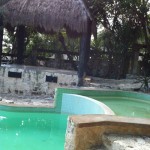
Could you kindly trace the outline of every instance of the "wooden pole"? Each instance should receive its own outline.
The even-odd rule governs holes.
[[[23,57],[25,49],[25,34],[26,34],[25,30],[25,26],[21,25],[17,27],[16,35],[17,43],[17,64],[23,64],[24,60],[23,62],[24,58]]]
[[[3,18],[1,14],[0,16],[0,65],[1,67],[2,55],[2,50],[3,36]]]
[[[92,23],[90,19],[89,18],[87,28],[87,32],[83,33],[81,38],[80,45],[79,59],[78,72],[78,86],[83,86],[84,83],[83,82],[84,75],[86,74],[87,69],[87,65],[89,58],[90,45],[91,39],[91,25]]]

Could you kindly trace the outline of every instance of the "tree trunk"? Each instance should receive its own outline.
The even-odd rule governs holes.
[[[127,73],[128,73],[129,63],[129,58],[128,54],[125,54],[125,56],[123,60],[123,68],[121,78],[125,78]]]
[[[92,24],[91,20],[88,20],[87,31],[86,33],[83,33],[81,38],[80,45],[79,61],[78,70],[78,86],[83,86],[83,80],[85,73],[86,75],[87,69],[87,65],[89,58],[90,45],[91,37],[91,22]]]
[[[17,47],[17,64],[23,64],[24,60],[23,55],[24,55],[25,47],[25,37],[26,33],[25,30],[25,26],[21,25],[17,27],[16,35]]]
[[[3,35],[3,19],[1,15],[0,16],[0,66],[1,64],[2,59],[1,61],[2,58],[2,49]]]
[[[136,75],[137,73],[138,75],[138,62],[139,54],[139,50],[135,51],[134,52],[134,57],[133,61],[132,74]]]
[[[54,67],[60,69],[62,68],[62,54],[58,53],[56,53],[55,56],[55,63]]]

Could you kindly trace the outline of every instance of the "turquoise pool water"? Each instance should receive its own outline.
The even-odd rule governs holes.
[[[49,150],[47,149],[54,150],[64,150],[65,136],[68,114],[49,113],[47,109],[42,110],[38,109],[14,108],[10,107],[0,106],[0,150]],[[67,89],[66,91],[62,90],[60,92],[57,96],[56,94],[57,100],[58,108],[61,108],[62,101],[61,101],[63,93],[72,93],[90,97],[102,102],[112,109],[116,115],[122,116],[135,117],[150,118],[150,102],[149,95],[141,94],[134,93],[120,92],[91,91],[73,90]],[[69,103],[65,102],[64,106]],[[66,106],[70,108],[70,105]],[[126,97],[129,95],[130,97]]]
[[[125,97],[118,97],[104,96],[100,96],[96,97],[95,95],[95,97],[93,96],[92,98],[96,99],[102,102],[112,109],[116,115],[123,116],[133,117],[150,118],[150,101],[146,100],[141,99],[143,100],[133,98]]]
[[[0,110],[0,150],[64,150],[65,136],[65,135],[67,120],[68,115],[64,114],[49,113],[43,112],[44,113],[35,112],[23,112],[19,111],[19,112],[12,111],[8,111]]]
[[[133,117],[144,118],[150,118],[150,95],[148,94],[134,92],[126,91],[122,91],[116,90],[118,91],[112,90],[95,90],[83,89],[79,89],[71,88],[73,89],[65,88],[58,88],[56,92],[56,96],[59,101],[62,97],[63,93],[74,94],[76,94],[89,97],[102,102],[110,108],[116,115],[121,116]]]

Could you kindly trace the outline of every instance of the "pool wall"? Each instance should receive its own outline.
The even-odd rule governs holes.
[[[114,115],[113,111],[108,107],[104,104],[95,100],[94,99],[79,95],[73,94],[64,94],[63,93],[62,98],[61,113],[74,114],[110,114]]]

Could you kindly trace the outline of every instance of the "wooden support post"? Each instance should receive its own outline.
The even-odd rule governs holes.
[[[91,25],[92,23],[90,19],[89,18],[87,28],[87,32],[83,33],[81,38],[80,45],[79,59],[78,72],[78,86],[83,86],[83,80],[84,76],[86,73],[87,69],[87,65],[89,58],[90,45],[91,39]]]
[[[16,35],[17,43],[17,64],[23,64],[23,63],[24,57],[23,59],[25,48],[25,34],[26,34],[25,30],[25,26],[21,25],[17,27]]]
[[[2,49],[3,45],[2,47],[3,39],[3,18],[1,14],[0,16],[0,65],[1,67],[2,55]]]

